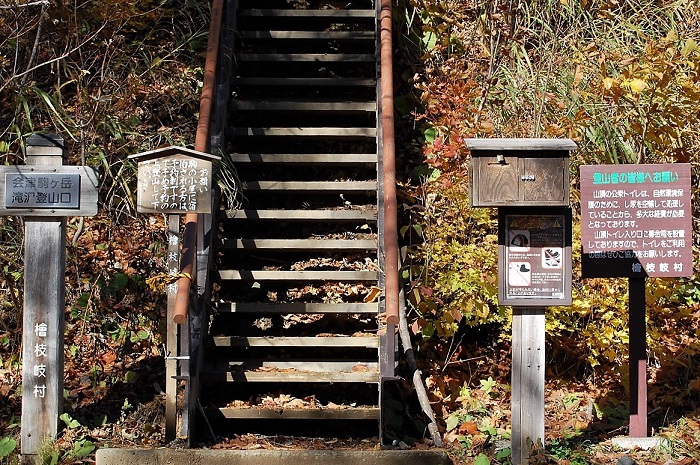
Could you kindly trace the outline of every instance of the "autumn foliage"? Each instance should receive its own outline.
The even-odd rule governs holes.
[[[626,281],[619,279],[580,279],[580,247],[578,166],[585,164],[689,162],[698,175],[700,139],[700,7],[693,1],[662,2],[615,0],[506,2],[413,0],[406,6],[405,59],[413,65],[410,81],[416,98],[411,122],[419,131],[422,145],[414,151],[421,164],[410,172],[405,190],[408,217],[416,224],[403,230],[409,258],[404,267],[415,335],[444,347],[429,379],[436,400],[442,400],[446,418],[467,414],[470,408],[464,392],[473,392],[488,371],[477,377],[479,353],[498,358],[500,349],[485,349],[489,336],[497,347],[508,346],[510,309],[497,306],[497,267],[496,210],[469,208],[468,155],[463,140],[470,137],[571,138],[579,145],[571,160],[571,205],[574,211],[574,305],[547,310],[548,379],[567,380],[622,393],[627,379],[628,318]],[[648,279],[647,290],[651,406],[681,413],[697,408],[700,397],[700,304],[697,273],[690,279]],[[470,428],[461,420],[450,428]],[[480,421],[472,412],[469,421]]]

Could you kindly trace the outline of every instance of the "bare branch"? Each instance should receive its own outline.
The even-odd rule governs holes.
[[[0,5],[0,10],[13,9],[26,7],[35,6],[41,5],[45,7],[49,5],[49,0],[38,0],[40,1],[35,1],[21,4],[9,5]]]
[[[27,64],[27,68],[30,69],[34,62],[39,47],[42,31],[44,18],[44,14],[46,9],[46,5],[42,5],[41,11],[39,15],[39,20],[33,48],[28,62]],[[28,75],[25,75],[22,79],[22,84],[24,84]]]
[[[15,79],[22,77],[34,71],[35,70],[55,62],[63,60],[98,36],[101,31],[105,28],[107,24],[105,23],[94,33],[86,39],[76,46],[64,53],[60,56],[54,58],[40,63],[32,67],[21,73],[18,73],[9,78],[5,83],[0,86],[0,92]]]

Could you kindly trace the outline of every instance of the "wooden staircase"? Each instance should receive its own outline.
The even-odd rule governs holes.
[[[203,362],[199,371],[201,403],[208,421],[237,419],[238,430],[256,430],[256,420],[370,420],[382,426],[383,382],[394,377],[396,342],[392,325],[389,332],[383,314],[382,212],[380,189],[381,120],[378,87],[377,8],[372,1],[238,0],[230,17],[232,21],[231,72],[218,89],[230,95],[221,153],[235,169],[242,187],[236,208],[222,207],[213,227],[218,235],[213,276],[213,307],[203,345]],[[323,433],[325,424],[312,422]]]

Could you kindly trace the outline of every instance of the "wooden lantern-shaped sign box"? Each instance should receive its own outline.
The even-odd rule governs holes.
[[[558,206],[569,206],[569,153],[576,148],[576,144],[568,139],[506,139],[466,139],[465,143],[472,156],[471,185],[471,207]]]
[[[172,146],[132,155],[128,158],[138,161],[138,171],[137,212],[144,213],[184,214],[189,213],[211,213],[212,205],[212,163],[221,157],[185,148]]]

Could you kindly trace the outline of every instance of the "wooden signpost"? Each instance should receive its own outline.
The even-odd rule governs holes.
[[[577,147],[571,140],[537,139],[466,139],[466,144],[472,155],[470,204],[475,207],[499,207],[499,305],[513,306],[512,335],[511,407],[512,424],[511,445],[511,462],[516,465],[528,463],[531,448],[544,442],[545,330],[545,306],[571,305],[571,211],[569,207],[569,175],[568,166],[569,152]]]
[[[173,146],[128,156],[138,163],[138,178],[137,211],[141,213],[155,213],[168,214],[168,274],[172,276],[188,272],[193,278],[197,272],[195,263],[183,264],[180,259],[181,252],[187,245],[180,243],[180,215],[190,213],[211,214],[213,191],[213,162],[220,160],[218,156],[181,147]],[[200,352],[202,322],[199,315],[176,315],[175,310],[178,293],[178,282],[171,282],[167,288],[166,385],[166,440],[172,440],[179,436],[190,438],[188,429],[194,414],[193,407],[196,397],[189,395],[197,388],[198,380],[193,379],[197,372],[195,365]],[[178,380],[186,384],[182,402],[178,402]],[[185,405],[181,410],[180,428],[178,432],[178,404]],[[196,234],[201,239],[204,234]]]
[[[64,154],[63,140],[55,135],[39,134],[27,138],[27,166],[0,166],[0,215],[12,215],[23,216],[25,237],[24,256],[25,265],[23,315],[21,454],[32,462],[44,440],[56,438],[63,401],[64,334],[66,237],[66,216],[91,216],[97,213],[98,174],[90,167],[62,166]]]
[[[582,277],[629,277],[629,349],[630,403],[629,438],[646,438],[648,434],[647,421],[647,363],[645,285],[645,277],[687,277],[693,274],[691,187],[691,164],[623,165],[581,166]]]
[[[127,158],[137,160],[138,166],[138,178],[137,209],[138,213],[162,213],[175,214],[198,213],[211,213],[212,207],[211,201],[212,195],[212,162],[220,160],[218,156],[181,147],[172,146],[147,152],[135,154]]]

